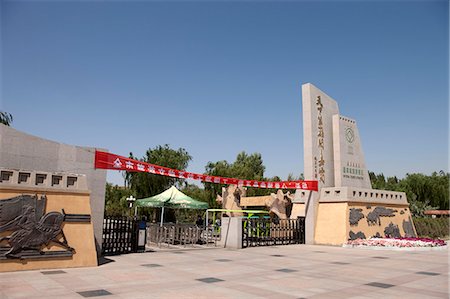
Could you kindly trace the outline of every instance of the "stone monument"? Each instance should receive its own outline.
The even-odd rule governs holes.
[[[305,180],[317,180],[319,184],[319,192],[297,190],[294,197],[291,218],[302,216],[306,217],[306,229],[305,236],[307,244],[326,244],[339,245],[350,239],[354,239],[358,237],[387,236],[416,236],[405,193],[379,190],[372,189],[364,158],[362,146],[356,121],[340,114],[337,102],[312,84],[308,83],[302,86],[303,127],[304,131],[304,172]],[[367,223],[361,221],[365,217]]]

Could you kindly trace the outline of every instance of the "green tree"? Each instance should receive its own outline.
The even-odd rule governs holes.
[[[265,180],[264,175],[265,167],[260,153],[254,153],[250,155],[243,151],[236,156],[236,161],[230,164],[226,161],[210,162],[206,165],[205,170],[208,175],[225,177],[260,181]],[[227,185],[208,183],[204,183],[204,188],[207,193],[208,191],[210,206],[219,207],[215,200],[217,194],[222,194],[221,188]],[[247,196],[265,195],[270,193],[271,190],[266,189],[248,188],[247,192]]]
[[[13,117],[10,113],[2,111],[0,111],[0,123],[1,123],[7,126],[10,126],[13,121]]]
[[[109,184],[111,183],[106,183],[105,196],[105,214],[108,216],[126,216],[131,214],[130,209],[126,200],[126,198],[133,194],[132,193],[131,190],[124,187],[120,187],[116,185]]]
[[[449,209],[449,182],[450,174],[443,171],[438,172],[433,172],[431,176],[419,173],[407,174],[404,179],[399,179],[396,177],[389,177],[386,179],[382,173],[377,175],[372,172],[369,173],[373,189],[380,189],[405,192],[409,201],[411,211],[414,216],[423,216],[423,211],[431,209]]]
[[[180,187],[184,181],[184,179],[169,177],[143,172],[127,172],[125,175],[125,179],[129,187],[137,198],[143,198],[155,195],[165,190],[174,185]],[[144,162],[179,170],[186,170],[189,162],[192,158],[185,149],[181,148],[177,150],[172,149],[167,144],[163,146],[158,146],[152,149],[147,150],[145,156],[139,160]],[[130,158],[138,160],[131,152],[130,154]]]

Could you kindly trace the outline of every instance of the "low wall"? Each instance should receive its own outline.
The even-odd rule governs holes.
[[[38,250],[22,249],[16,253],[21,258],[8,257],[4,254],[11,248],[6,240],[0,243],[0,272],[24,270],[47,269],[76,267],[97,266],[97,259],[93,226],[91,219],[90,194],[86,189],[82,190],[75,188],[73,190],[48,186],[10,186],[0,185],[0,221],[3,217],[3,228],[7,227],[4,222],[11,223],[4,219],[14,217],[19,218],[24,215],[17,212],[23,210],[19,200],[11,204],[11,199],[18,196],[27,195],[40,197],[45,197],[44,215],[50,212],[58,212],[66,216],[61,227],[68,245],[75,250],[71,251],[51,241],[46,245],[35,248],[42,250],[40,254]],[[15,235],[21,235],[24,240],[35,238],[47,233],[54,223],[47,223],[48,226],[41,226],[40,219],[36,219],[36,224],[31,227],[25,227],[21,224],[17,230],[3,229],[0,233],[0,238]],[[74,175],[82,186],[84,177]],[[64,241],[62,233],[54,239]],[[19,206],[19,210],[13,206]]]
[[[319,196],[319,202],[315,219],[314,240],[314,244],[341,245],[349,239],[364,238],[368,238],[376,236],[383,237],[402,237],[417,236],[405,192],[399,192],[380,190],[351,187],[331,187],[329,188],[321,188]],[[308,197],[310,192],[308,191],[300,191],[299,195],[294,202],[291,218],[299,216],[304,216]],[[308,222],[305,229],[308,230]]]
[[[0,166],[3,168],[19,171],[23,170],[32,172],[37,170],[54,174],[63,173],[72,173],[81,174],[86,176],[86,186],[90,193],[90,204],[92,211],[92,219],[98,252],[101,254],[102,232],[105,198],[106,170],[94,168],[95,150],[97,148],[80,146],[69,145],[49,140],[28,134],[7,126],[0,124]],[[104,148],[99,150],[107,151]],[[0,180],[0,183],[5,183]]]

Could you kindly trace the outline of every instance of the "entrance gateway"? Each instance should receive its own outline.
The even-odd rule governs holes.
[[[99,253],[102,242],[102,230],[106,173],[103,169],[124,170],[116,167],[122,165],[126,170],[143,171],[176,177],[188,178],[186,172],[161,168],[143,169],[144,165],[138,161],[121,160],[105,161],[111,164],[99,168],[92,163],[97,157],[98,150],[61,144],[26,134],[0,124],[0,140],[4,141],[0,149],[0,231],[0,272],[17,270],[88,266],[97,265],[95,252]],[[303,112],[305,181],[267,183],[199,175],[197,179],[215,183],[222,183],[265,188],[296,189],[295,194],[282,193],[263,198],[241,198],[243,208],[268,205],[273,213],[286,214],[286,220],[305,216],[305,243],[310,244],[326,244],[341,245],[349,239],[389,236],[394,237],[414,237],[416,233],[405,193],[372,189],[364,159],[359,132],[355,120],[341,115],[336,101],[313,85],[309,83],[302,85],[302,104]],[[18,235],[30,237],[22,247],[19,243]],[[285,201],[292,202],[291,214],[287,213]],[[15,218],[25,225],[21,227],[15,224]],[[232,220],[236,217],[224,217]]]
[[[222,192],[220,200],[225,208],[253,208],[257,206],[266,206],[281,219],[305,219],[304,230],[306,244],[341,245],[350,239],[377,237],[417,237],[405,193],[372,189],[371,183],[365,161],[359,132],[356,121],[340,114],[337,102],[312,84],[302,84],[302,98],[304,141],[304,176],[306,181],[318,181],[318,192],[296,189],[295,194],[283,193],[280,189],[276,194],[272,193],[270,196],[246,197],[244,189],[236,192],[236,186],[230,186]],[[292,209],[289,216],[286,209],[292,202]]]
[[[302,97],[304,140],[304,168],[305,183],[316,183],[318,192],[312,191],[309,185],[291,182],[275,184],[270,183],[270,188],[296,188],[295,194],[285,193],[281,190],[268,196],[245,197],[245,186],[263,187],[264,182],[254,182],[246,181],[242,184],[236,179],[224,179],[233,183],[222,190],[222,196],[217,196],[224,209],[233,210],[251,209],[257,207],[268,207],[271,213],[276,215],[281,222],[269,224],[273,232],[269,232],[267,220],[254,220],[241,222],[239,212],[231,212],[221,222],[227,225],[227,241],[224,246],[240,248],[244,246],[285,244],[296,243],[341,245],[349,239],[377,237],[415,237],[416,234],[405,193],[372,189],[356,121],[340,114],[337,102],[312,84],[302,84]],[[114,168],[124,164],[128,166],[133,162],[116,158],[108,162]],[[199,179],[211,182],[224,183],[223,178],[211,177],[199,174]],[[181,174],[169,170],[167,174],[159,173],[159,169],[157,173],[177,177]],[[301,238],[290,238],[299,234],[298,227],[301,232]],[[230,231],[236,239],[230,242]],[[282,222],[289,223],[283,226]]]

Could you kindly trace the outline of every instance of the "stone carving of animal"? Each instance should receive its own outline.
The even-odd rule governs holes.
[[[232,210],[242,210],[240,203],[240,198],[246,195],[246,188],[232,184],[227,187],[222,187],[222,195],[217,195],[216,201],[221,204],[223,209]],[[234,212],[225,212],[225,214],[231,217],[236,216],[242,216],[242,213]]]
[[[269,209],[270,213],[275,214],[280,219],[288,219],[290,215],[290,210],[289,208],[292,204],[292,200],[294,199],[294,195],[289,192],[285,193],[284,194],[282,190],[278,190],[276,194],[275,193],[271,193],[271,195],[270,199],[266,200],[265,204]]]
[[[351,208],[350,210],[349,217],[349,221],[351,226],[355,226],[358,225],[359,220],[363,218],[364,218],[364,214],[362,213],[362,209],[360,208]]]
[[[22,258],[22,250],[35,250],[42,254],[44,253],[41,249],[43,245],[48,246],[51,242],[73,252],[75,250],[69,246],[63,232],[62,227],[65,215],[58,212],[50,212],[44,215],[46,200],[45,195],[39,200],[37,196],[22,195],[22,196],[0,201],[0,207],[4,211],[8,211],[8,213],[4,213],[0,215],[0,233],[9,232],[9,235],[0,238],[0,243],[7,241],[11,248],[5,253],[5,257],[10,258]]]
[[[383,207],[377,206],[374,210],[368,213],[367,217],[367,221],[368,225],[374,225],[376,224],[381,225],[380,217],[391,217],[395,216],[394,213],[398,210],[390,209]]]

